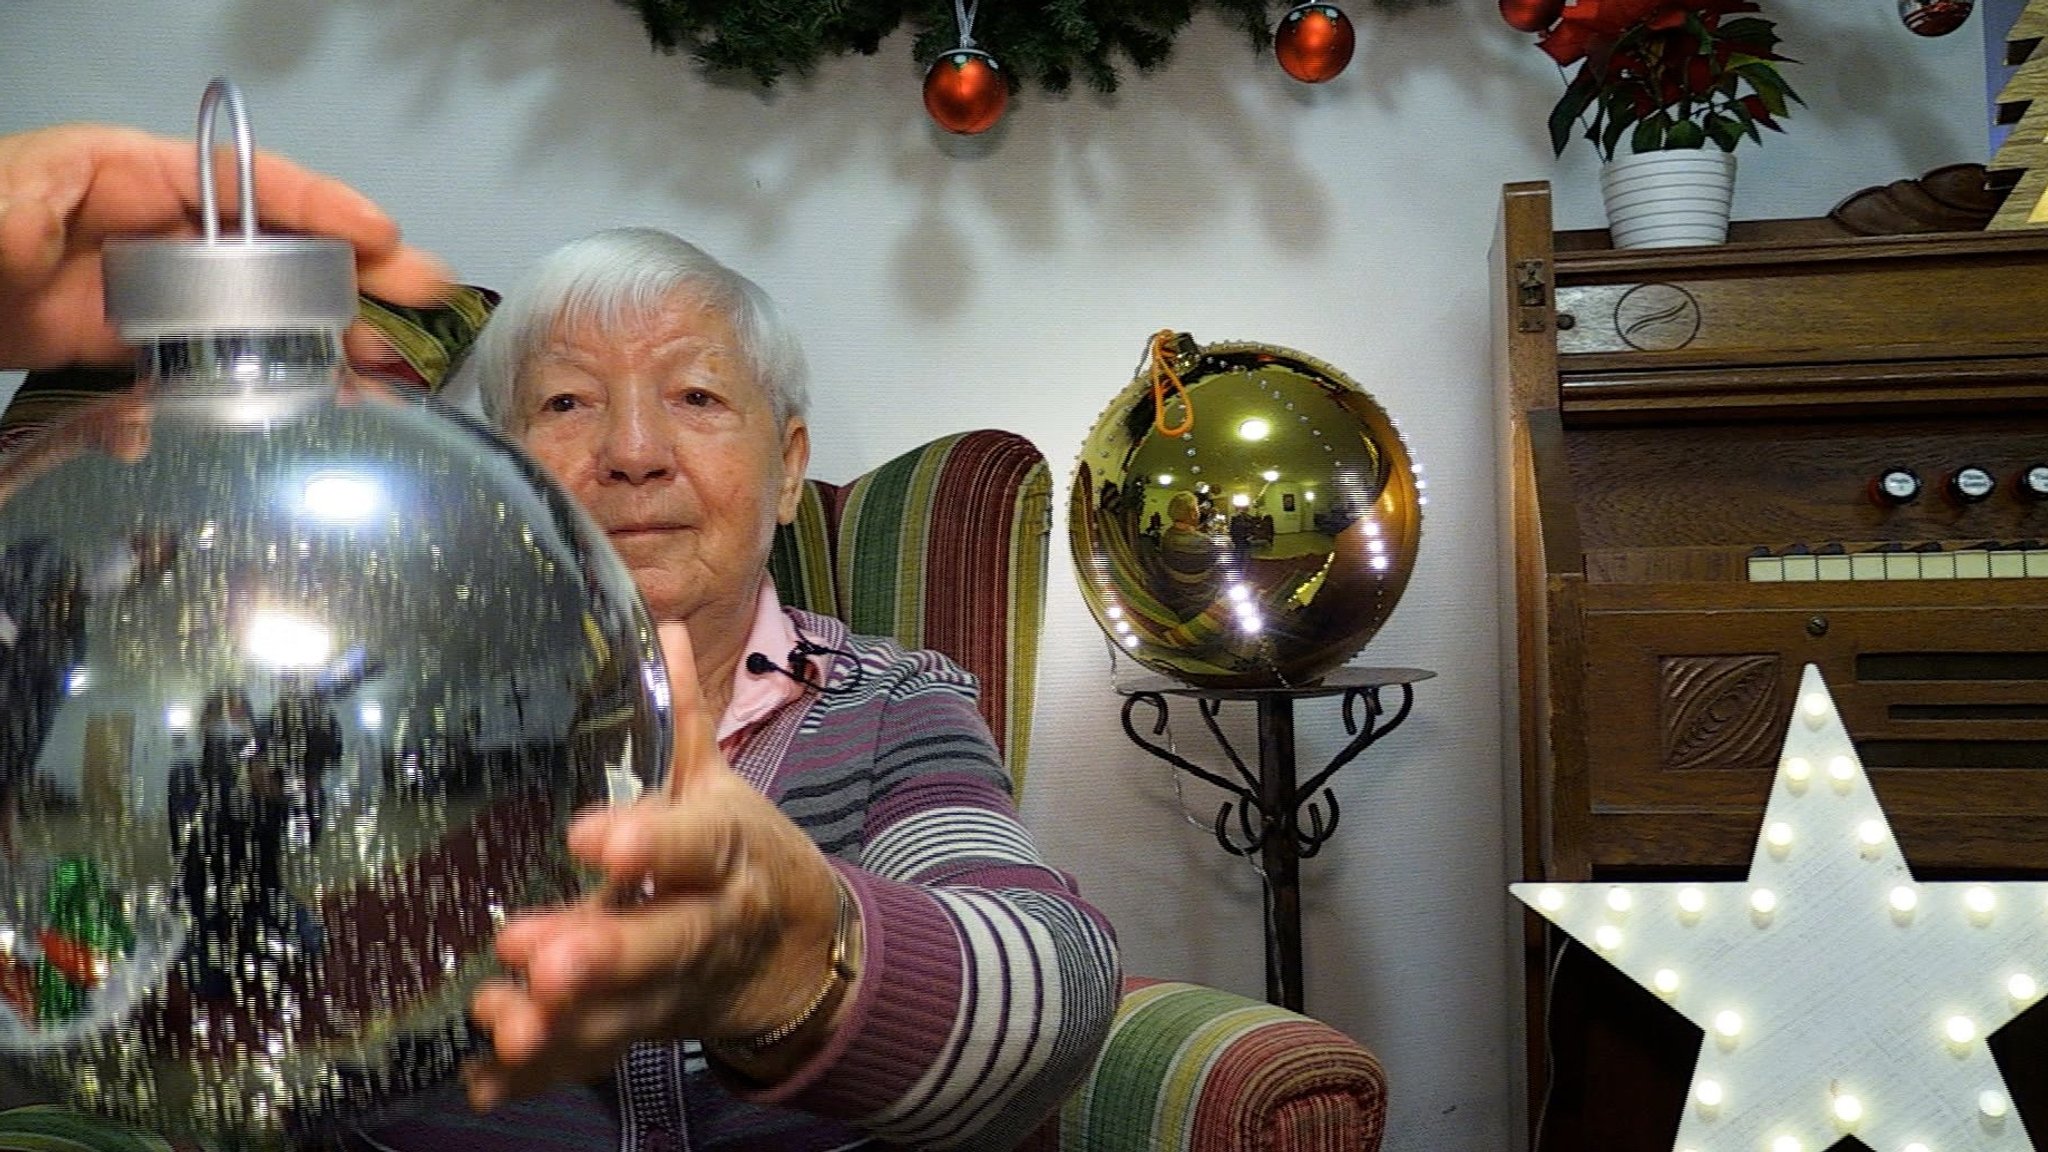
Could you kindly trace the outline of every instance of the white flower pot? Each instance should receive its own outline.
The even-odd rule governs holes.
[[[1622,154],[1602,165],[1600,180],[1614,248],[1635,248],[1717,244],[1725,242],[1736,167],[1734,154],[1715,148]]]

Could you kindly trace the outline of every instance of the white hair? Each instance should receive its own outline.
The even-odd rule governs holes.
[[[661,308],[681,291],[722,313],[734,329],[740,358],[769,395],[779,427],[808,412],[807,370],[801,344],[771,297],[761,287],[688,242],[659,229],[634,227],[604,230],[566,244],[543,258],[494,310],[450,386],[451,399],[467,407],[472,401],[491,424],[510,433],[518,379],[564,326],[590,322],[608,331]]]

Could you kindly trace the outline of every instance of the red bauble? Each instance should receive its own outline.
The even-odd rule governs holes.
[[[1293,78],[1306,83],[1322,83],[1339,75],[1352,60],[1356,38],[1354,26],[1342,10],[1329,3],[1304,3],[1284,14],[1275,35],[1277,57],[1283,69]]]
[[[993,127],[1003,116],[1009,97],[1008,84],[997,60],[986,52],[963,46],[945,53],[931,65],[924,80],[923,97],[928,114],[942,128],[955,134],[979,134]]]
[[[1974,0],[1900,0],[1899,11],[1902,21],[1910,31],[1925,37],[1939,37],[1954,31],[1967,20],[1974,7]]]
[[[1534,33],[1546,30],[1557,21],[1564,7],[1564,0],[1499,0],[1499,9],[1503,19],[1510,26],[1520,31]]]

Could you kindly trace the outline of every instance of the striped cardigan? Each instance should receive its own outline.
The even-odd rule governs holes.
[[[851,636],[837,620],[791,609],[799,634],[850,654],[824,668],[825,692],[810,691],[746,734],[733,767],[766,793],[834,859],[860,903],[864,929],[863,976],[835,1039],[808,1065],[769,1090],[745,1090],[709,1069],[695,1043],[636,1046],[609,1085],[563,1090],[476,1118],[453,1098],[350,1139],[354,1146],[424,1152],[464,1152],[468,1149],[625,1149],[637,1152],[754,1148],[793,1152],[862,1146],[870,1141],[929,1147],[1007,1147],[1023,1139],[1083,1080],[1097,1055],[1117,1005],[1120,975],[1114,935],[1101,914],[1079,899],[1070,880],[1045,864],[1013,813],[1006,774],[976,708],[974,679],[937,652],[907,652],[890,640]]]

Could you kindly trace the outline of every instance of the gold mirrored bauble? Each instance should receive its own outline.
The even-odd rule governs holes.
[[[1417,555],[1423,496],[1415,465],[1387,413],[1337,369],[1298,352],[1259,343],[1196,344],[1183,333],[1160,350],[1178,375],[1179,387],[1157,390],[1146,369],[1110,405],[1084,441],[1071,490],[1069,535],[1083,597],[1097,622],[1117,645],[1147,668],[1205,687],[1276,687],[1309,685],[1353,656],[1389,617],[1408,581]]]

